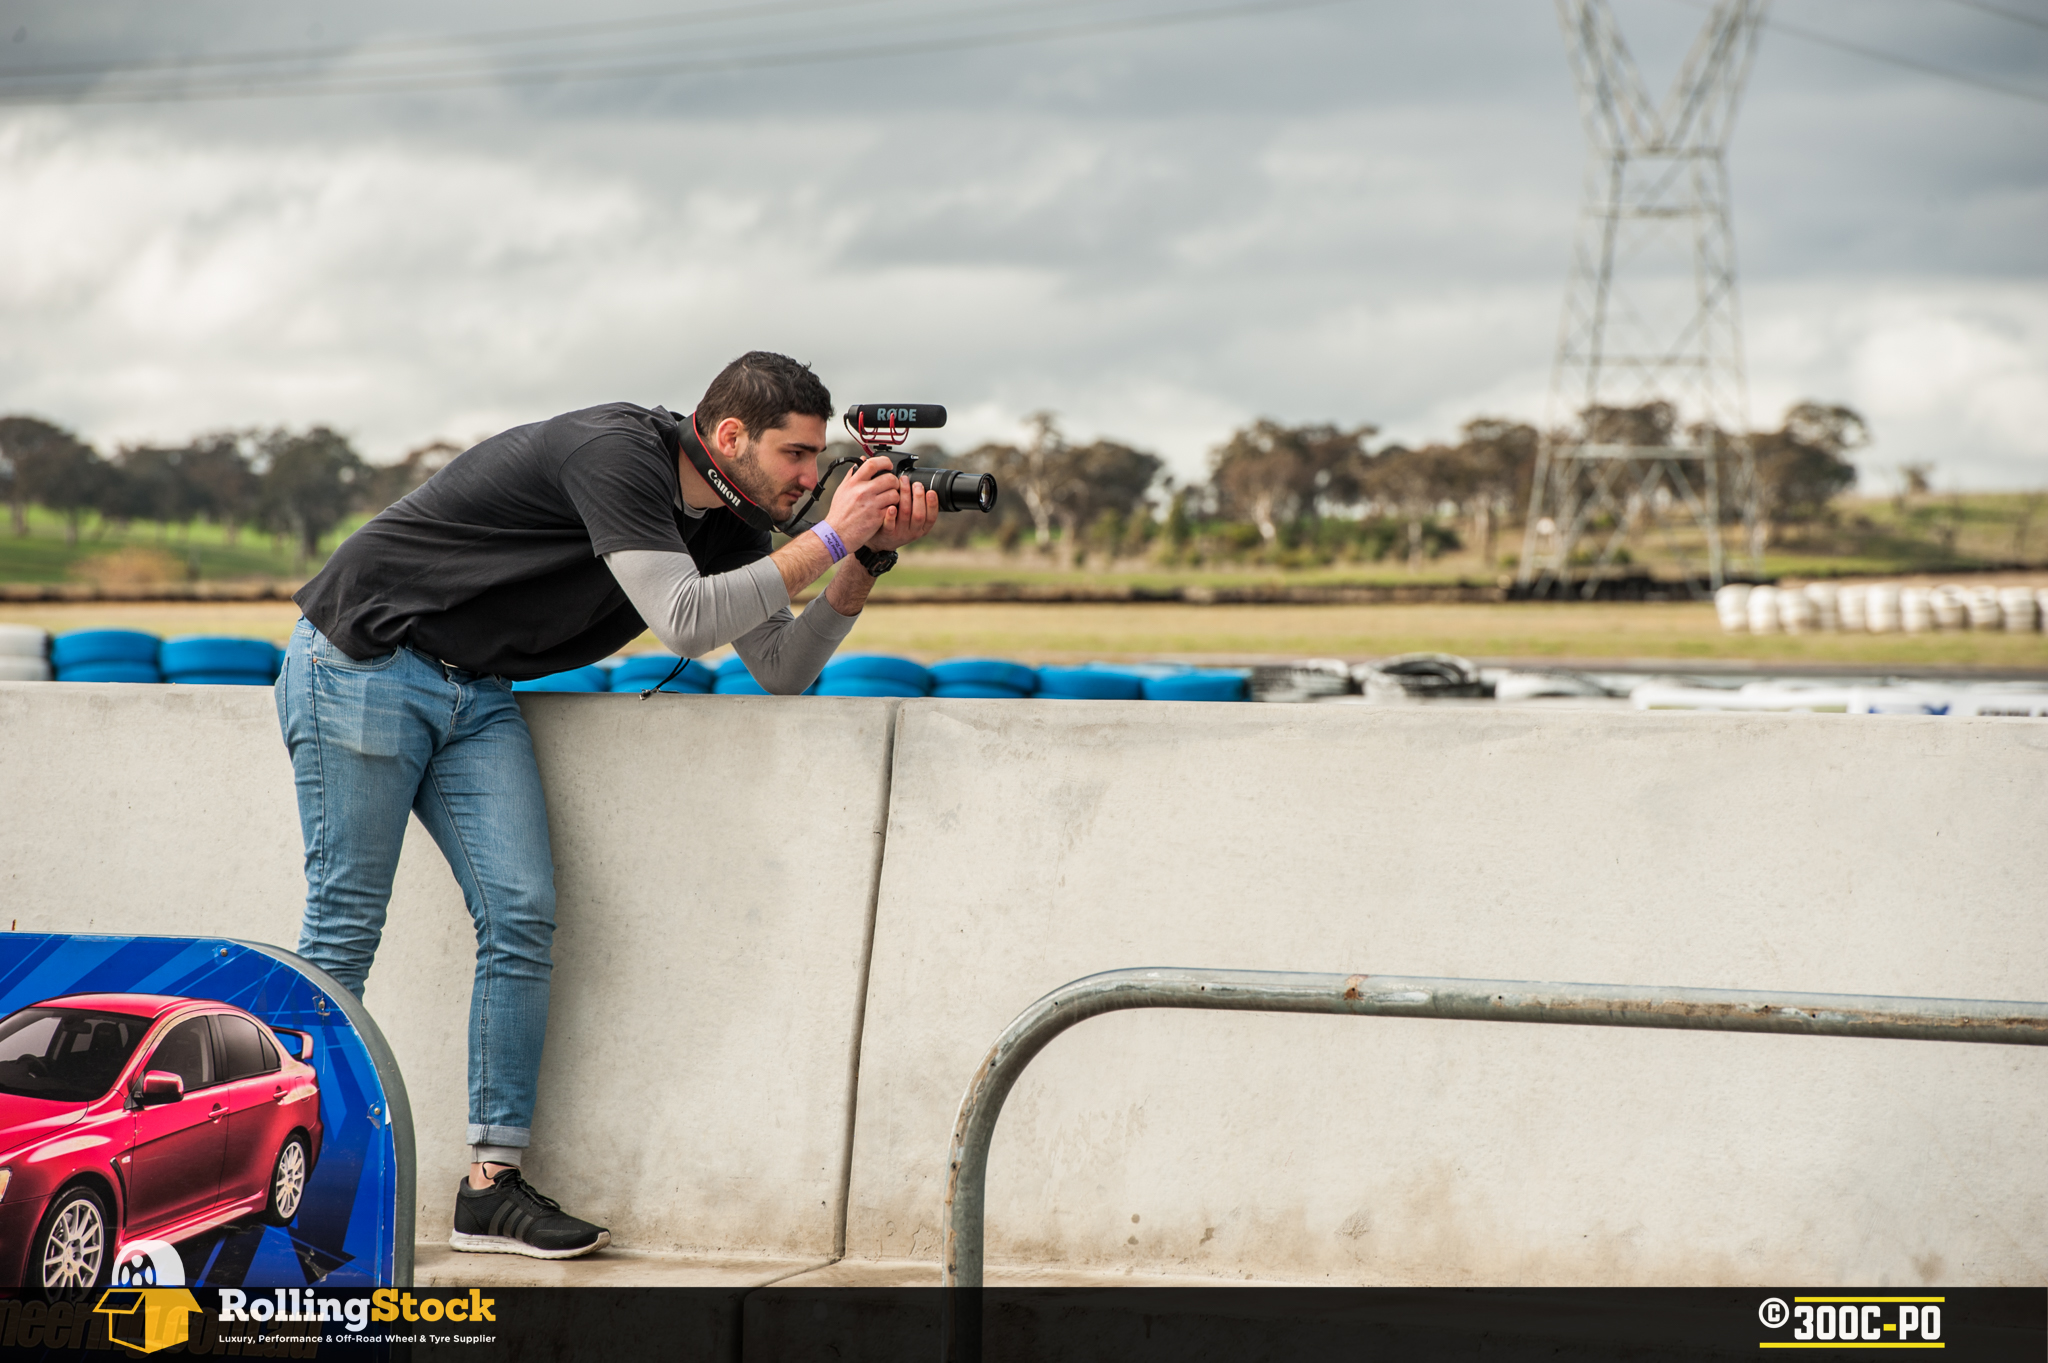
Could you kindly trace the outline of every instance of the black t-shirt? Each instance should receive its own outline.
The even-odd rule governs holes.
[[[308,619],[343,652],[362,661],[407,645],[466,669],[521,680],[587,665],[615,651],[644,631],[644,622],[600,556],[619,550],[688,551],[704,576],[734,570],[768,555],[770,539],[722,507],[692,518],[678,508],[677,419],[665,410],[615,402],[509,430],[476,445],[351,535],[295,598]]]

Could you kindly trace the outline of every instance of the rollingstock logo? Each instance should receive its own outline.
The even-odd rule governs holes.
[[[1761,1349],[1943,1349],[1943,1296],[1794,1296],[1789,1303],[1776,1296],[1765,1299],[1758,1308],[1759,1321],[1774,1336],[1759,1343]]]
[[[222,1289],[218,1318],[223,1322],[266,1323],[339,1322],[360,1333],[370,1322],[387,1323],[402,1319],[408,1322],[495,1322],[495,1298],[482,1296],[478,1289],[443,1297],[377,1288],[368,1296],[318,1296],[313,1289],[279,1289],[271,1296],[259,1294],[252,1300],[240,1289]]]

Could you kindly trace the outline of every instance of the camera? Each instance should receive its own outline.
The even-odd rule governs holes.
[[[809,514],[823,495],[828,480],[841,468],[857,465],[874,456],[890,458],[895,474],[930,490],[942,512],[970,511],[992,512],[1000,492],[995,478],[990,474],[948,469],[918,469],[918,455],[899,449],[913,430],[937,429],[946,425],[946,408],[936,404],[856,404],[843,413],[842,422],[862,453],[835,459],[821,471],[818,485],[779,528],[794,535],[809,525]]]
[[[863,458],[884,454],[891,459],[896,474],[929,489],[937,499],[940,512],[976,510],[986,514],[995,508],[999,492],[994,476],[958,470],[916,468],[918,455],[897,450],[913,430],[941,429],[947,422],[946,408],[935,404],[857,404],[848,408],[842,419],[846,430],[863,449]]]

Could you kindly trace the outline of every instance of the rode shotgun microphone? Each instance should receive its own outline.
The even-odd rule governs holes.
[[[896,432],[914,429],[936,429],[946,426],[947,414],[945,407],[935,404],[863,404],[850,407],[843,418],[848,429],[864,444],[901,444],[901,437],[888,438]]]

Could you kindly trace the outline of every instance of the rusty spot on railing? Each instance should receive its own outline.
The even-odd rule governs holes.
[[[1361,987],[1368,977],[1364,974],[1354,974],[1346,979],[1342,998],[1349,1001],[1355,1001],[1361,998]]]

